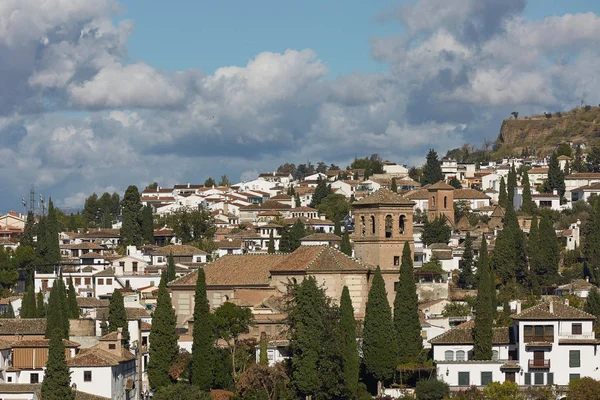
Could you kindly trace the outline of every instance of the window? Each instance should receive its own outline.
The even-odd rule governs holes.
[[[30,376],[30,382],[31,384],[35,384],[39,383],[39,374],[37,373],[31,373]]]
[[[253,327],[253,335],[255,336],[259,336],[259,328],[257,327]]]
[[[547,385],[553,385],[554,383],[553,377],[553,373],[548,373],[547,376]]]
[[[459,386],[470,386],[470,376],[469,372],[458,372],[458,382]]]
[[[537,385],[543,385],[544,383],[544,373],[535,373],[534,376],[534,384]]]
[[[428,337],[427,331],[426,330],[422,330],[421,332],[421,336],[423,340],[424,339],[426,340]]]
[[[575,324],[576,323],[572,324],[572,335],[581,335],[582,333],[582,325],[581,323]]]
[[[531,385],[531,373],[525,373],[525,385]]]
[[[106,281],[106,285],[112,285],[112,278],[107,278]]]
[[[569,382],[579,379],[580,379],[580,374],[569,374]]]
[[[125,262],[119,262],[119,266],[123,268],[125,267]]]
[[[447,200],[447,196],[444,196],[444,208],[447,208],[448,207],[447,202],[448,204]]]
[[[399,219],[399,232],[400,234],[404,234],[405,230],[405,221],[406,217],[403,215],[401,215]]]
[[[391,238],[392,236],[393,224],[393,220],[391,215],[387,215],[385,218],[385,237],[387,238]]]
[[[448,361],[453,361],[454,359],[454,352],[450,350],[446,350],[448,351],[445,351],[445,360]]]
[[[91,382],[92,380],[92,371],[84,371],[84,382]]]
[[[581,366],[580,359],[580,351],[578,350],[570,350],[569,353],[569,367],[574,368],[580,367]]]
[[[91,283],[91,278],[85,278],[85,285],[90,285]]]
[[[551,325],[534,325],[536,326],[529,325],[524,326],[524,339],[526,343],[535,342],[554,342],[554,327]]]
[[[116,348],[116,344],[112,343],[111,342],[108,346],[109,349],[111,350],[115,350]]]
[[[77,285],[81,285],[81,278],[78,277],[74,279],[74,284]]]
[[[371,216],[371,228],[372,234],[375,234],[376,230],[375,216]]]
[[[492,374],[492,372],[481,372],[481,384],[482,386],[486,386],[493,381]]]
[[[362,236],[365,236],[366,230],[365,216],[361,216],[361,232]]]
[[[493,350],[492,359],[493,360],[498,360],[499,358],[499,352],[497,350]]]
[[[398,256],[394,256],[394,266],[398,266],[400,263],[400,257]]]
[[[456,361],[465,361],[465,352],[461,350],[460,350],[456,352]]]
[[[103,285],[104,283],[104,279],[100,278],[97,279],[97,284],[99,285]]]
[[[138,271],[138,263],[136,262],[132,262],[132,269],[133,273],[137,273]]]
[[[12,376],[8,376],[7,378],[7,382],[10,383],[12,383]]]

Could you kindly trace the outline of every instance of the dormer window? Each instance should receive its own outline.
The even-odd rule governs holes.
[[[572,326],[572,335],[581,335],[582,333],[582,324],[580,323],[573,323]]]

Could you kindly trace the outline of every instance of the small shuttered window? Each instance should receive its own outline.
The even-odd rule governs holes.
[[[569,374],[569,382],[579,379],[580,379],[580,374]]]
[[[481,372],[481,384],[482,386],[486,386],[493,381],[493,377],[492,372]]]
[[[465,352],[461,350],[460,350],[456,352],[456,361],[465,361]]]
[[[450,350],[446,350],[448,351],[445,351],[445,360],[448,361],[453,361],[454,359],[454,352]]]
[[[544,383],[544,373],[535,373],[534,376],[534,384],[537,385],[543,385]]]
[[[548,373],[547,376],[547,385],[552,385],[554,384],[553,373]]]
[[[580,359],[580,351],[578,350],[570,350],[569,353],[569,367],[574,368],[580,367],[581,366]]]
[[[531,385],[531,373],[525,373],[525,385]]]
[[[470,376],[469,372],[459,372],[458,375],[458,382],[459,386],[470,386]]]

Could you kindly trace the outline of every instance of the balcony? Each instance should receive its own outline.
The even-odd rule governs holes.
[[[550,369],[550,361],[549,359],[547,360],[529,360],[528,363],[528,367],[531,369]]]
[[[573,333],[569,331],[567,332],[560,332],[559,335],[559,340],[561,339],[576,340],[591,340],[595,339],[595,335],[592,331],[592,333],[580,334],[571,334]]]

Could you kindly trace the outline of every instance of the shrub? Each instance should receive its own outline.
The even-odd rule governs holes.
[[[444,382],[437,380],[434,379],[430,380],[421,380],[417,382],[416,387],[415,393],[418,400],[441,400],[449,396],[450,392],[448,384]]]
[[[585,377],[575,380],[571,381],[569,384],[569,392],[568,399],[597,399],[600,392],[600,382],[589,377]]]

